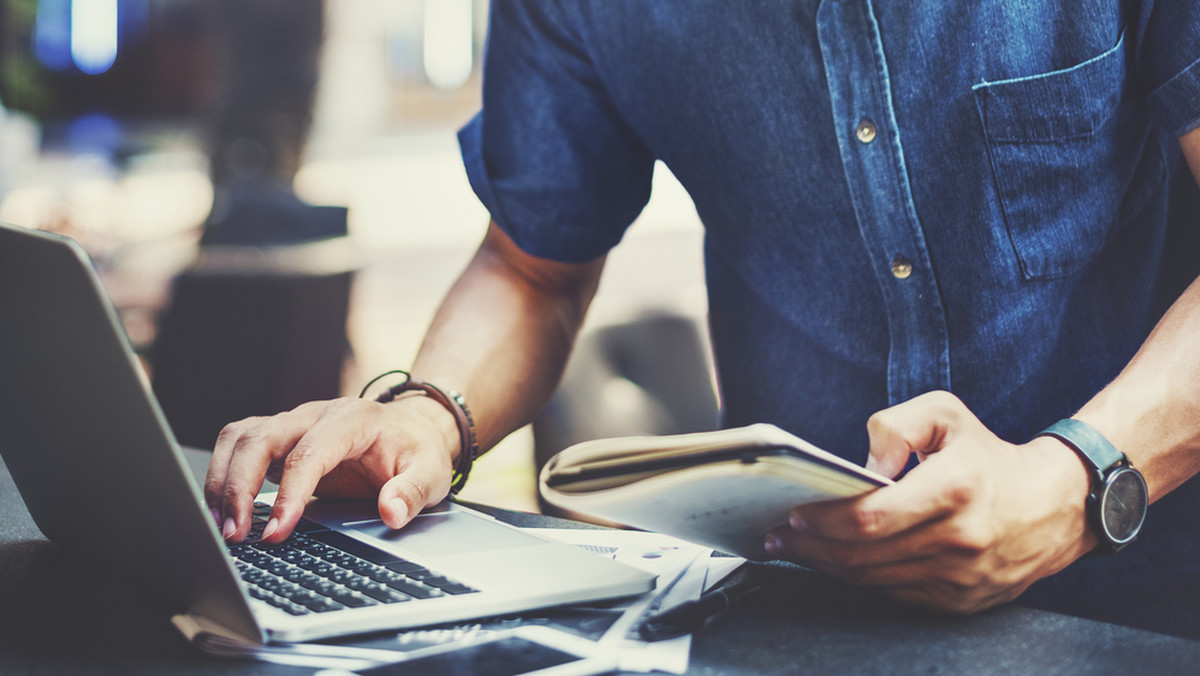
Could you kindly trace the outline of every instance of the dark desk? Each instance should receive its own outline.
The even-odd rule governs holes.
[[[689,674],[807,674],[1009,674],[1196,673],[1200,662],[1200,643],[1106,624],[1009,606],[969,618],[954,619],[932,616],[894,604],[869,591],[853,588],[822,576],[798,570],[766,567],[756,571],[769,581],[771,592],[757,595],[694,640]],[[132,590],[124,582],[102,579],[42,537],[27,513],[7,471],[0,464],[0,674],[181,674],[271,674],[305,676],[310,670],[212,658],[196,652],[170,627],[168,610],[155,599]],[[518,525],[557,525],[556,519],[497,510],[496,514]],[[114,534],[146,548],[154,547],[153,533],[121,533],[121,524],[113,524]],[[194,453],[188,458],[202,467],[206,457]],[[132,476],[126,489],[136,490],[137,478]]]

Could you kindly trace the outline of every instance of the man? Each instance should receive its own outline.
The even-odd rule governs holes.
[[[412,370],[426,381],[460,391],[470,403],[484,449],[529,419],[552,391],[597,283],[606,253],[645,203],[654,159],[665,161],[692,195],[705,227],[710,319],[728,426],[766,420],[892,476],[915,454],[923,461],[894,485],[858,498],[796,508],[789,524],[765,536],[767,550],[912,602],[953,612],[971,612],[1018,597],[1031,605],[1199,637],[1200,485],[1186,480],[1200,468],[1200,290],[1192,254],[1200,229],[1194,177],[1200,170],[1200,6],[1193,2],[890,2],[853,0],[741,3],[506,0],[493,5],[482,111],[460,134],[468,174],[494,219],[479,251],[441,306]],[[355,399],[320,403],[226,428],[217,444],[205,491],[231,541],[245,537],[252,495],[268,472],[281,480],[267,539],[280,540],[292,529],[310,493],[378,495],[381,516],[394,528],[446,494],[463,446],[452,406],[410,395],[384,405]],[[1095,548],[1115,550],[1140,522],[1136,491],[1106,505],[1129,522],[1116,538],[1102,534],[1087,495],[1125,467],[1114,460],[1090,469],[1084,462],[1111,442],[1143,473],[1153,507],[1138,542],[1111,557],[1080,558]],[[1067,417],[1052,437],[1038,432]]]

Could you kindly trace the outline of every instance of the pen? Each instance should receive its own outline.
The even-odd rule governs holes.
[[[645,618],[638,627],[638,635],[643,640],[653,642],[677,637],[693,632],[728,609],[734,606],[748,595],[760,589],[758,582],[746,578],[702,595],[696,600],[685,602],[667,610]]]

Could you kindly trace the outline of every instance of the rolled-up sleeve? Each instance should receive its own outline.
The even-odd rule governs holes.
[[[1174,135],[1179,136],[1200,126],[1200,3],[1195,0],[1176,0],[1151,2],[1146,0],[1140,20],[1141,38],[1137,58],[1137,67],[1148,93],[1149,105],[1161,124]]]
[[[600,257],[618,242],[649,199],[654,158],[616,109],[586,51],[586,27],[580,25],[569,3],[546,0],[498,0],[492,4],[485,55],[482,110],[458,133],[462,154],[470,184],[495,221],[526,253],[567,262],[582,262]]]

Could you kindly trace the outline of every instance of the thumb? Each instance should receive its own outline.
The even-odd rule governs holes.
[[[424,506],[419,494],[415,487],[411,485],[411,481],[406,471],[389,479],[381,488],[378,497],[378,507],[381,518],[388,527],[395,529],[399,529],[410,521]]]
[[[380,515],[385,524],[394,529],[402,527],[427,506],[438,502],[448,494],[451,476],[444,464],[437,461],[437,456],[431,453],[415,454],[407,467],[383,484],[379,492],[378,505]]]
[[[942,391],[923,394],[910,400],[875,413],[867,422],[870,446],[866,468],[888,477],[896,477],[904,468],[910,455],[915,452],[923,462],[928,454],[935,453],[945,445],[949,432],[967,411],[966,407],[955,395]]]

